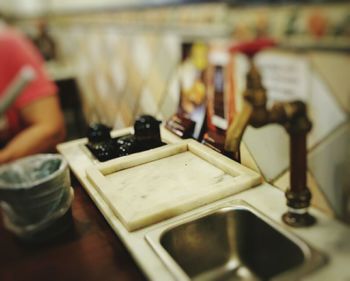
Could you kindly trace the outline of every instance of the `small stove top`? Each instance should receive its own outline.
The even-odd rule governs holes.
[[[132,134],[127,134],[122,136],[113,138],[100,142],[95,143],[87,142],[86,146],[95,158],[101,162],[107,161],[113,159],[120,157],[129,155],[135,153],[144,151],[165,145],[165,143],[161,141],[154,142],[143,144],[138,142],[136,137]]]
[[[161,122],[149,115],[142,115],[135,121],[134,128],[134,134],[128,134],[116,137],[111,137],[111,128],[108,127],[102,124],[94,124],[89,127],[87,135],[89,141],[86,146],[95,158],[101,162],[136,153],[162,146],[165,144],[161,139],[160,130],[159,126]]]
[[[86,168],[92,165],[97,165],[106,161],[120,157],[124,157],[133,153],[140,152],[168,144],[176,143],[182,139],[168,130],[157,121],[157,130],[151,131],[149,127],[154,128],[147,122],[147,118],[142,118],[132,127],[116,130],[112,130],[106,126],[100,124],[90,127],[87,137],[59,144],[57,147],[58,152],[64,156],[68,163],[72,171],[85,188],[87,181],[85,173]]]

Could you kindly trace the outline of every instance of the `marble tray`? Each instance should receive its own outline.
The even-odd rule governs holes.
[[[186,140],[175,144],[171,144],[158,148],[110,161],[90,167],[86,171],[87,178],[92,183],[115,214],[130,232],[174,216],[244,190],[260,183],[261,179],[260,175],[193,140]]]

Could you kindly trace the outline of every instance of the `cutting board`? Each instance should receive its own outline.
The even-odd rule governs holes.
[[[193,140],[186,140],[175,144],[166,145],[162,147],[116,159],[91,167],[86,170],[88,178],[123,224],[129,231],[133,231],[217,200],[244,190],[260,183],[261,179],[260,175],[232,160]]]

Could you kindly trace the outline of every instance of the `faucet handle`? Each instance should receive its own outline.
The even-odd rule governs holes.
[[[243,53],[249,57],[250,58],[254,57],[255,54],[264,49],[277,46],[277,42],[275,40],[268,38],[260,38],[253,40],[244,42],[231,46],[230,51],[232,53],[238,52]]]

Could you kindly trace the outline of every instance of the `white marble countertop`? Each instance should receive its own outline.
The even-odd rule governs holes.
[[[146,235],[157,228],[175,223],[187,217],[203,212],[209,208],[218,207],[233,200],[240,199],[245,201],[254,207],[266,216],[301,238],[309,245],[326,254],[328,258],[328,263],[318,270],[306,276],[301,280],[320,281],[325,280],[350,281],[350,227],[332,218],[328,217],[316,209],[309,210],[317,219],[317,224],[308,228],[292,228],[283,224],[281,220],[281,216],[286,210],[286,200],[283,192],[276,188],[270,185],[265,183],[235,195],[230,196],[210,204],[185,213],[130,233],[119,220],[98,192],[92,185],[86,177],[85,170],[92,163],[90,158],[75,147],[85,141],[80,140],[72,142],[75,146],[65,144],[58,147],[58,149],[67,159],[70,163],[72,169],[90,196],[115,232],[123,242],[139,266],[150,280],[175,280],[173,276],[148,243],[145,238]]]

